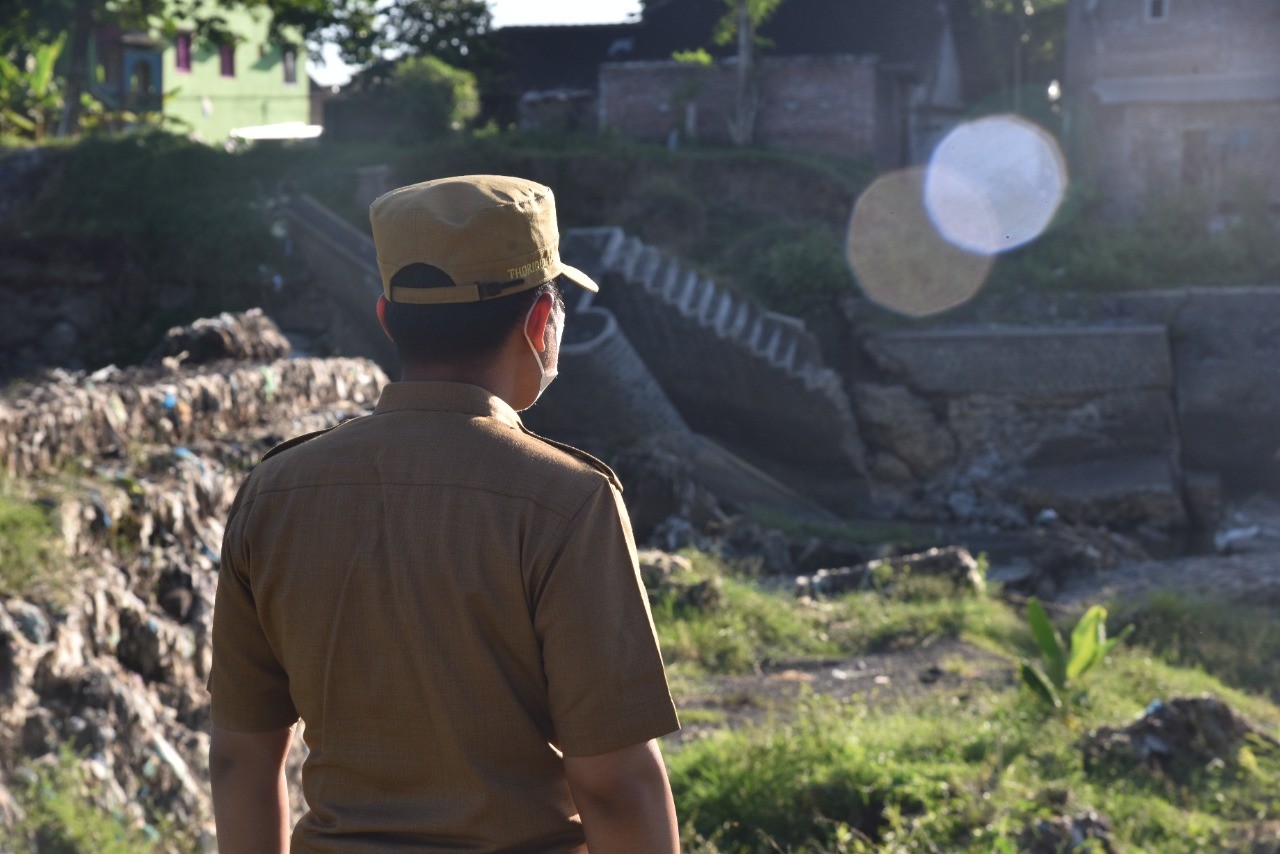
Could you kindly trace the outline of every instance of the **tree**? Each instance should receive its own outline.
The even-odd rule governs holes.
[[[457,68],[474,68],[487,44],[486,37],[491,28],[491,14],[486,0],[394,0],[388,5],[379,4],[379,13],[383,22],[381,39],[372,45],[372,50],[383,55],[402,52],[410,55],[431,56]]]
[[[0,0],[0,54],[12,57],[30,53],[35,45],[55,43],[65,35],[68,63],[63,86],[63,111],[58,127],[59,135],[74,134],[78,129],[90,72],[88,65],[90,41],[96,28],[114,24],[125,30],[172,30],[172,21],[181,20],[193,23],[198,36],[223,41],[230,36],[222,12],[228,8],[266,8],[272,15],[272,40],[289,43],[312,32],[306,29],[291,37],[284,35],[294,20],[311,23],[315,28],[335,12],[331,2],[351,2],[347,0],[172,0]]]
[[[14,133],[39,139],[49,132],[62,106],[62,97],[54,79],[55,65],[63,47],[63,38],[52,43],[30,47],[26,63],[21,64],[0,53],[0,133]]]
[[[1065,47],[1067,0],[980,0],[971,5],[981,43],[990,87],[1008,93],[1010,97],[1006,108],[1021,113],[1024,86],[1034,85],[1043,90],[1051,80],[1062,78]]]
[[[473,72],[484,90],[491,83],[496,59],[494,42],[491,37],[492,19],[487,0],[332,0],[338,4],[332,21],[316,30],[323,40],[337,45],[345,62],[365,68],[361,76],[374,82],[387,80],[400,60],[407,56],[433,56],[454,68]]]
[[[434,56],[415,56],[404,59],[395,66],[386,90],[399,117],[393,133],[397,141],[412,143],[462,129],[479,115],[480,101],[475,76],[469,72],[457,69]]]
[[[730,136],[735,145],[748,145],[753,141],[756,115],[758,107],[758,92],[754,59],[755,48],[767,44],[757,36],[758,30],[774,13],[784,0],[725,0],[728,10],[717,26],[714,35],[715,44],[725,46],[737,40],[737,78],[735,112],[730,128]]]

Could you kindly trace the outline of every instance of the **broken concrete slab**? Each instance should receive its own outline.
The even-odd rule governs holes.
[[[1030,470],[1011,486],[1011,494],[1034,512],[1052,508],[1063,519],[1073,523],[1104,526],[1117,530],[1132,530],[1146,525],[1164,532],[1186,527],[1188,518],[1179,481],[1169,459],[1157,456],[1140,456],[1082,462],[1073,465],[1049,466]]]

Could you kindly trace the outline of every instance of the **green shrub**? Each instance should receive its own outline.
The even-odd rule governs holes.
[[[103,239],[118,245],[154,284],[199,284],[199,296],[211,303],[224,304],[257,283],[260,265],[278,255],[262,200],[274,189],[275,177],[253,173],[241,158],[165,132],[151,131],[134,135],[88,138],[64,152],[24,226],[37,236]]]
[[[49,44],[31,46],[26,56],[16,61],[14,57],[0,54],[0,134],[20,136],[37,140],[51,135],[63,105],[63,99],[54,72],[65,43],[65,33]]]
[[[743,257],[740,274],[749,293],[770,309],[798,316],[830,310],[834,300],[852,290],[853,280],[839,239],[827,229],[809,224],[768,225],[745,236],[737,250]]]
[[[834,843],[841,823],[874,840],[879,834],[888,797],[907,795],[890,784],[891,772],[868,755],[865,746],[838,725],[838,718],[779,728],[764,728],[717,736],[687,746],[670,758],[670,777],[674,796],[686,824],[686,836],[699,836],[725,851],[745,851],[790,850],[795,846],[818,848]]]
[[[0,595],[25,596],[36,593],[55,593],[65,564],[60,538],[49,509],[18,496],[10,485],[0,483]]]
[[[993,729],[977,729],[972,711],[937,708],[881,714],[867,712],[862,704],[810,696],[803,701],[794,720],[786,723],[770,722],[718,733],[686,745],[668,758],[671,784],[691,849],[718,852],[788,852],[814,854],[842,854],[846,852],[960,850],[969,830],[984,823],[994,810],[976,796],[979,777],[991,766]]]
[[[384,97],[400,116],[394,132],[398,142],[415,142],[461,130],[475,119],[480,109],[479,91],[474,74],[453,67],[432,55],[407,58],[395,66]]]
[[[1274,833],[1280,757],[1275,751],[1248,750],[1222,768],[1212,766],[1187,785],[1174,784],[1157,774],[1135,774],[1116,779],[1085,773],[1080,757],[1082,724],[1123,726],[1153,697],[1211,691],[1265,726],[1274,726],[1280,709],[1261,701],[1251,701],[1203,675],[1144,660],[1121,647],[1113,667],[1095,674],[1094,704],[1081,711],[1089,720],[1043,714],[1023,692],[977,682],[904,699],[894,704],[870,704],[856,696],[843,701],[809,696],[786,716],[719,731],[667,751],[669,771],[688,849],[706,854],[840,854],[857,851],[915,851],[982,852],[1023,850],[1022,831],[1039,820],[1095,810],[1110,817],[1116,850],[1187,852],[1240,849],[1228,841],[1250,831]]]

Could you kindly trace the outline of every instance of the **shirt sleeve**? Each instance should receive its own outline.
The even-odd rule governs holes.
[[[224,537],[213,618],[212,665],[207,687],[211,694],[212,722],[225,729],[242,732],[264,732],[291,726],[298,718],[289,690],[288,676],[274,654],[259,619],[250,581],[248,557],[244,542],[244,532],[252,504],[241,507],[239,497],[235,503]]]
[[[558,551],[547,563],[535,586],[534,623],[542,644],[543,662],[557,744],[567,756],[589,756],[610,752],[675,731],[680,727],[667,683],[645,590],[640,578],[630,524],[620,494],[603,478],[567,527]]]

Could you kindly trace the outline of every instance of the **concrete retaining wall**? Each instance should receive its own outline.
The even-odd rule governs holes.
[[[922,392],[950,394],[995,394],[1037,397],[1092,394],[1149,389],[1167,392],[1173,387],[1173,365],[1165,326],[1146,325],[1103,328],[1078,328],[1026,327],[991,329],[941,330],[889,333],[876,337],[875,350],[883,367],[908,377],[912,386]]]
[[[1177,415],[1182,439],[1183,459],[1187,467],[1221,474],[1228,486],[1238,489],[1280,488],[1280,287],[1182,289],[1125,295],[1114,299],[1118,312],[1142,321],[1166,324],[1172,347]]]
[[[1171,530],[1187,523],[1183,500],[1180,428],[1174,401],[1175,369],[1165,325],[1137,324],[1110,327],[945,329],[885,333],[867,342],[867,348],[886,376],[902,386],[893,396],[880,387],[859,387],[858,412],[876,427],[873,469],[881,484],[879,497],[920,517],[1015,523],[1049,507],[1088,524],[1106,524],[1097,508],[1117,527],[1134,527],[1149,523]],[[944,467],[928,458],[925,440],[936,447],[940,436],[953,448]],[[922,412],[937,423],[927,432],[894,427],[905,418],[920,420]],[[935,463],[922,475],[922,461]]]
[[[0,222],[4,222],[33,200],[41,185],[42,180],[52,162],[53,158],[47,151],[38,149],[8,152],[0,156]]]

